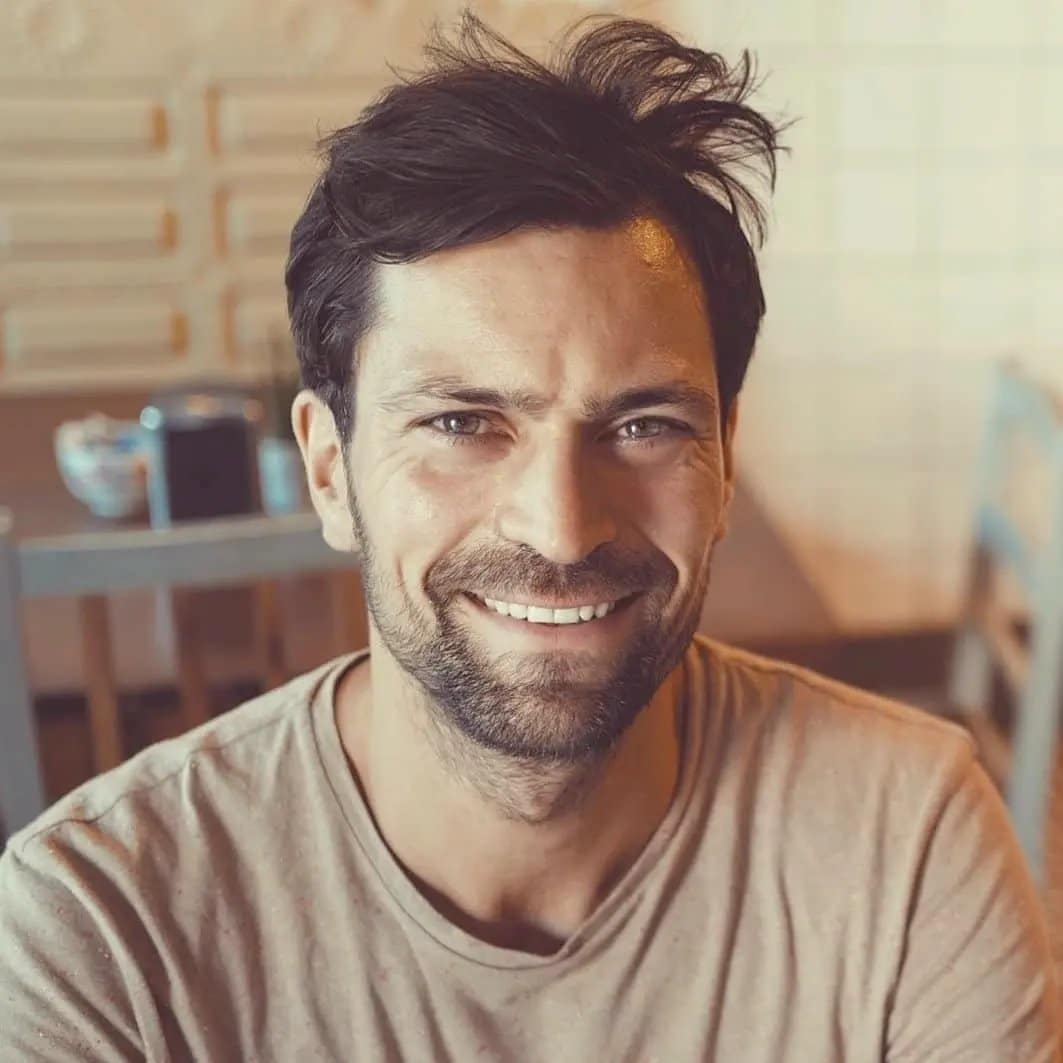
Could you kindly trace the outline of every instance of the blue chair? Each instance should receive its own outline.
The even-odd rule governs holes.
[[[995,672],[1001,676],[1012,700],[1013,716],[1006,794],[1014,825],[1034,876],[1043,884],[1045,876],[1045,841],[1063,702],[1063,401],[1006,363],[995,368],[992,405],[984,437],[978,477],[974,545],[968,588],[956,642],[949,692],[951,704],[972,721],[976,735],[998,732],[988,716]],[[1036,536],[1016,518],[1014,503],[1006,496],[1018,472],[1029,472],[1029,462],[1015,468],[1014,451],[1021,446],[1042,465],[1044,474],[1043,489],[1027,494],[1043,524],[1042,534]],[[1005,573],[1023,601],[1019,616],[1001,593],[1001,576]]]

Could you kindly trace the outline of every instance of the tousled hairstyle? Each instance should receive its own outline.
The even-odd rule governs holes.
[[[325,136],[320,145],[324,166],[292,231],[285,277],[290,321],[303,383],[330,407],[345,446],[353,430],[353,384],[358,345],[375,323],[375,263],[412,262],[444,249],[479,243],[525,227],[613,227],[646,213],[658,216],[672,229],[696,264],[709,308],[723,418],[741,388],[765,307],[754,251],[764,237],[765,210],[741,175],[774,185],[779,128],[744,102],[756,86],[749,52],[732,67],[720,56],[685,45],[650,21],[591,15],[572,26],[545,65],[527,56],[466,10],[453,41],[434,29],[425,48],[428,67],[383,91],[351,125]]]

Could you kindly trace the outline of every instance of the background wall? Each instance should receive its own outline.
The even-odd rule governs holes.
[[[755,0],[749,3],[685,3],[676,18],[702,42],[730,53],[745,45],[755,48],[768,77],[760,97],[772,109],[801,117],[785,138],[794,151],[780,166],[775,225],[762,261],[769,313],[746,391],[740,446],[744,467],[823,589],[844,627],[865,628],[946,621],[954,614],[969,533],[971,490],[990,362],[1011,356],[1041,379],[1063,386],[1063,5],[1053,0],[892,0]]]
[[[1063,7],[1055,2],[804,0],[682,0],[618,3],[608,9],[661,19],[703,46],[734,56],[744,45],[756,50],[767,79],[758,101],[769,110],[801,118],[784,138],[794,152],[781,162],[774,226],[762,262],[769,314],[744,396],[740,437],[741,471],[788,537],[843,628],[865,630],[947,622],[955,608],[969,524],[969,496],[989,363],[1004,354],[1063,386],[1063,121]],[[285,330],[281,269],[289,231],[312,178],[315,133],[346,123],[391,75],[383,61],[412,66],[431,16],[451,17],[460,5],[349,0],[4,0],[0,5],[0,393],[152,384],[209,370],[248,377],[261,373],[271,334]],[[491,23],[533,51],[572,18],[600,5],[484,0],[472,5]]]

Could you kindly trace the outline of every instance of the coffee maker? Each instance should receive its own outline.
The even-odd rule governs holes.
[[[141,413],[140,422],[150,452],[148,494],[150,520],[153,527],[165,527],[178,522],[258,513],[262,511],[258,456],[264,412],[260,402],[238,387],[226,384],[206,383],[176,388],[159,393]]]

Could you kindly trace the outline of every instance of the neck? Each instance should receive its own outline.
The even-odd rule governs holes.
[[[384,841],[427,899],[446,917],[485,941],[535,952],[552,952],[588,917],[637,858],[668,810],[678,777],[680,688],[677,672],[668,677],[607,758],[596,761],[547,765],[517,762],[477,746],[438,722],[405,675],[372,631],[370,659],[347,673],[337,690],[336,711],[340,739]]]

